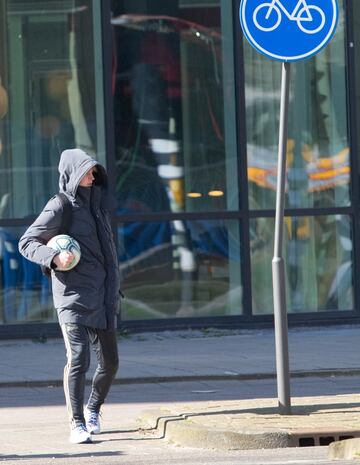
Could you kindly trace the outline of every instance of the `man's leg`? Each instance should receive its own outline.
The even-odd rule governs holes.
[[[101,405],[103,404],[111,386],[119,365],[118,354],[117,338],[115,330],[102,330],[87,328],[90,340],[97,357],[98,365],[92,381],[92,390],[87,404],[87,408],[89,411],[99,413]]]
[[[85,423],[83,410],[85,383],[85,376],[90,364],[89,341],[88,333],[85,327],[77,324],[65,324],[61,326],[66,348],[67,362],[64,371],[64,389],[67,407],[72,429],[80,426]]]

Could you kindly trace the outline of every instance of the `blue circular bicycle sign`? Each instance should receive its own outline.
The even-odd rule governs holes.
[[[242,29],[247,39],[254,48],[270,58],[282,61],[295,61],[305,59],[319,52],[328,43],[335,31],[338,20],[338,5],[337,0],[241,0],[240,9],[240,21]]]

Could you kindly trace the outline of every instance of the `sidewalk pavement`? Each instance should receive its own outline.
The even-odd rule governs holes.
[[[276,398],[207,401],[178,404],[169,410],[144,411],[139,418],[145,433],[155,432],[180,445],[221,449],[243,449],[319,445],[326,445],[335,440],[360,437],[360,385],[357,391],[340,395],[300,397],[292,398],[292,416],[279,415]],[[206,380],[263,380],[276,378],[275,355],[275,339],[273,330],[221,330],[211,329],[206,331],[194,330],[183,331],[133,334],[119,338],[120,367],[115,383],[122,384],[151,383]],[[289,330],[289,347],[291,378],[313,377],[314,386],[322,378],[333,380],[339,377],[360,376],[360,326],[334,326],[322,328],[297,328]],[[61,386],[65,352],[62,340],[50,339],[44,343],[27,340],[0,341],[0,388],[31,386]],[[337,446],[336,452],[333,447],[330,453],[345,459],[345,447]],[[94,356],[89,373],[89,380],[96,365]]]

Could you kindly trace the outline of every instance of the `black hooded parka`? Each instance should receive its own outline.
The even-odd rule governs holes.
[[[58,252],[46,246],[47,242],[60,232],[62,209],[61,203],[56,196],[51,198],[38,217],[19,240],[19,252],[28,259],[40,265],[52,268],[51,274],[54,305],[57,310],[60,324],[73,323],[100,329],[116,329],[116,315],[119,310],[119,297],[120,287],[119,270],[116,249],[111,228],[110,215],[111,203],[107,188],[107,177],[105,169],[97,161],[80,149],[73,149],[62,152],[59,164],[59,190],[67,196],[72,206],[72,221],[67,233],[79,242],[81,249],[81,259],[73,270],[60,272],[55,269],[52,260]],[[78,186],[84,176],[92,167],[96,167],[95,180],[91,188]]]

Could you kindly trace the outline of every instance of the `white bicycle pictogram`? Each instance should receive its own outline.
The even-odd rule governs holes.
[[[323,29],[325,22],[325,13],[319,6],[308,4],[306,0],[299,0],[295,7],[291,13],[287,10],[281,2],[281,0],[273,0],[270,2],[261,3],[254,11],[253,16],[253,21],[258,29],[267,32],[275,30],[280,24],[284,15],[291,21],[295,21],[300,30],[307,34],[313,34],[317,33]]]

